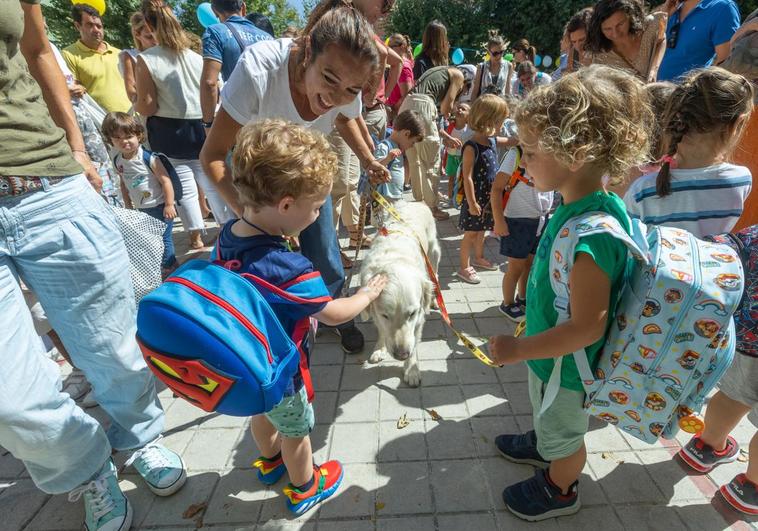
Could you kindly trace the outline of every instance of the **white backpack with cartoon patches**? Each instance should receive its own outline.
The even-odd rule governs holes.
[[[707,396],[731,363],[735,348],[733,314],[741,299],[744,279],[741,261],[730,246],[699,240],[687,231],[668,227],[647,227],[638,220],[631,220],[632,236],[628,234],[616,219],[603,212],[593,212],[570,219],[561,229],[552,245],[550,260],[550,279],[560,323],[570,319],[569,277],[577,242],[583,237],[604,233],[620,240],[627,246],[631,257],[619,303],[596,369],[591,370],[584,350],[572,353],[586,392],[585,407],[588,413],[612,424],[643,441],[653,443],[661,436],[671,439],[680,427],[691,434],[701,431],[704,425],[698,414]],[[546,389],[541,412],[546,410],[558,392],[562,357],[558,358]]]

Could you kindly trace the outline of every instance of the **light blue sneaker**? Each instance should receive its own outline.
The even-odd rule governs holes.
[[[78,501],[83,495],[85,507],[85,530],[90,531],[124,531],[130,528],[133,514],[131,506],[119,486],[116,468],[110,457],[103,466],[96,478],[70,491],[68,497],[69,501],[73,502]]]
[[[158,443],[161,437],[132,453],[125,466],[133,465],[146,482],[148,486],[157,496],[168,496],[178,491],[184,484],[187,478],[184,462],[178,454]]]

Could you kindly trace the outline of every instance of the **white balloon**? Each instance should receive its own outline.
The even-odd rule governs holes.
[[[542,63],[544,67],[550,67],[553,62],[553,60],[551,56],[545,56],[543,59]]]

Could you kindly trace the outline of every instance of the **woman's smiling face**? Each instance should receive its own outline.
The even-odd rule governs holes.
[[[359,95],[364,85],[369,78],[372,70],[371,65],[362,62],[347,51],[335,45],[329,45],[314,59],[309,60],[305,73],[303,83],[305,87],[308,101],[312,112],[317,115],[324,115],[333,108],[350,103]]]

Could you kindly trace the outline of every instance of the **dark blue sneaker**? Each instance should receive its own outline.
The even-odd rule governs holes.
[[[515,323],[519,323],[525,320],[525,312],[519,304],[515,303],[506,305],[505,303],[501,303],[499,307],[499,311],[505,316]]]
[[[578,495],[578,481],[571,485],[567,494],[562,494],[562,490],[549,481],[546,470],[538,469],[533,477],[505,488],[502,497],[507,507],[515,516],[528,521],[539,521],[556,517],[570,515],[578,512],[581,507]]]
[[[546,467],[551,463],[543,459],[537,451],[536,431],[532,430],[522,434],[506,434],[497,436],[495,440],[495,444],[502,456],[510,461],[521,464],[529,464],[540,467]]]

